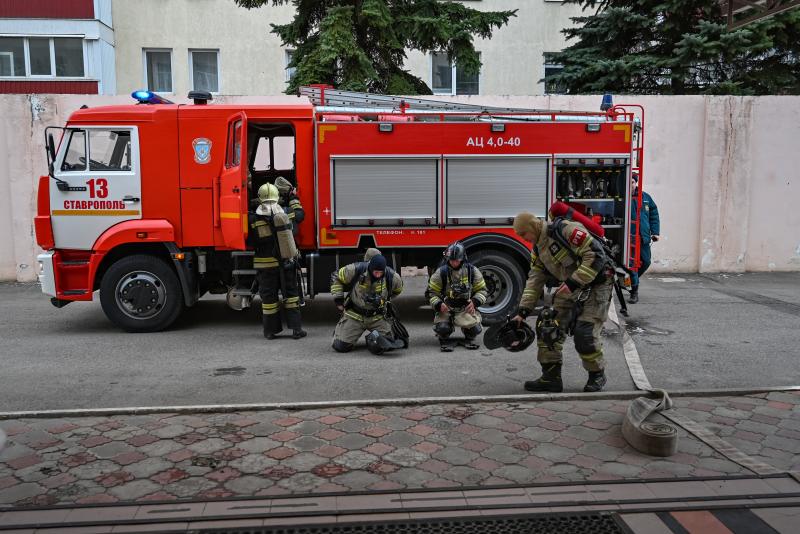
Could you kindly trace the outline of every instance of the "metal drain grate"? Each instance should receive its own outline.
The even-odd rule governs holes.
[[[625,534],[611,514],[553,514],[549,515],[521,516],[496,518],[433,519],[369,523],[359,523],[320,525],[199,530],[204,534],[476,534],[582,534],[586,533],[599,534]]]

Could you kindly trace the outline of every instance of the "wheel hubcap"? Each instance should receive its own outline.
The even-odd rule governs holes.
[[[121,278],[117,285],[115,293],[117,304],[120,310],[128,316],[135,319],[147,319],[156,315],[162,310],[166,300],[166,292],[163,282],[153,273],[142,271],[135,271]]]
[[[487,286],[487,299],[484,305],[478,309],[484,314],[492,314],[501,311],[507,307],[511,300],[512,279],[510,275],[503,269],[493,266],[485,266],[480,268]]]

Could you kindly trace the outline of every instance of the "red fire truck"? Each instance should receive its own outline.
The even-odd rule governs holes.
[[[303,271],[307,298],[328,290],[331,271],[360,257],[368,246],[380,248],[392,266],[436,266],[444,246],[459,239],[466,247],[471,261],[484,272],[490,295],[482,311],[487,323],[502,318],[516,306],[528,270],[530,250],[510,229],[514,215],[526,210],[544,218],[551,203],[561,199],[604,226],[607,238],[617,245],[619,263],[633,267],[638,263],[638,239],[629,238],[631,196],[630,175],[642,175],[643,109],[638,106],[614,106],[605,101],[600,112],[510,109],[340,91],[320,85],[302,89],[305,98],[292,105],[211,105],[208,93],[190,93],[193,104],[175,104],[145,90],[132,93],[137,104],[79,109],[71,115],[65,127],[45,131],[50,173],[39,180],[36,238],[44,253],[38,257],[42,290],[58,308],[74,301],[90,301],[98,289],[101,306],[111,321],[127,331],[157,331],[165,328],[206,293],[228,293],[229,303],[247,306],[253,293],[252,251],[247,251],[248,218],[259,186],[282,176],[295,184],[307,216],[295,238],[306,262]]]

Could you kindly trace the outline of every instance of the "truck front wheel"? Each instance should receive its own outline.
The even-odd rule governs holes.
[[[170,326],[180,314],[183,308],[183,297],[178,278],[172,268],[159,258],[148,255],[132,255],[116,261],[104,274],[100,287],[100,299],[103,310],[109,319],[119,327],[129,332],[151,332],[160,331]]]
[[[469,255],[470,262],[480,269],[486,283],[488,296],[485,304],[480,309],[484,324],[489,325],[505,320],[507,315],[515,312],[521,296],[525,281],[521,267],[509,254],[494,250],[476,251]]]

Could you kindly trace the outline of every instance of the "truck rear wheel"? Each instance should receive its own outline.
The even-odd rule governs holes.
[[[505,320],[506,316],[516,311],[524,286],[524,274],[519,264],[507,253],[493,250],[477,251],[469,256],[470,262],[480,269],[486,283],[488,296],[485,305],[480,308],[484,324],[489,325]]]
[[[133,255],[118,260],[107,271],[103,277],[100,288],[100,299],[103,310],[109,319],[119,327],[129,332],[151,332],[160,331],[170,326],[180,314],[183,308],[183,297],[178,278],[172,268],[159,258],[148,255]]]

